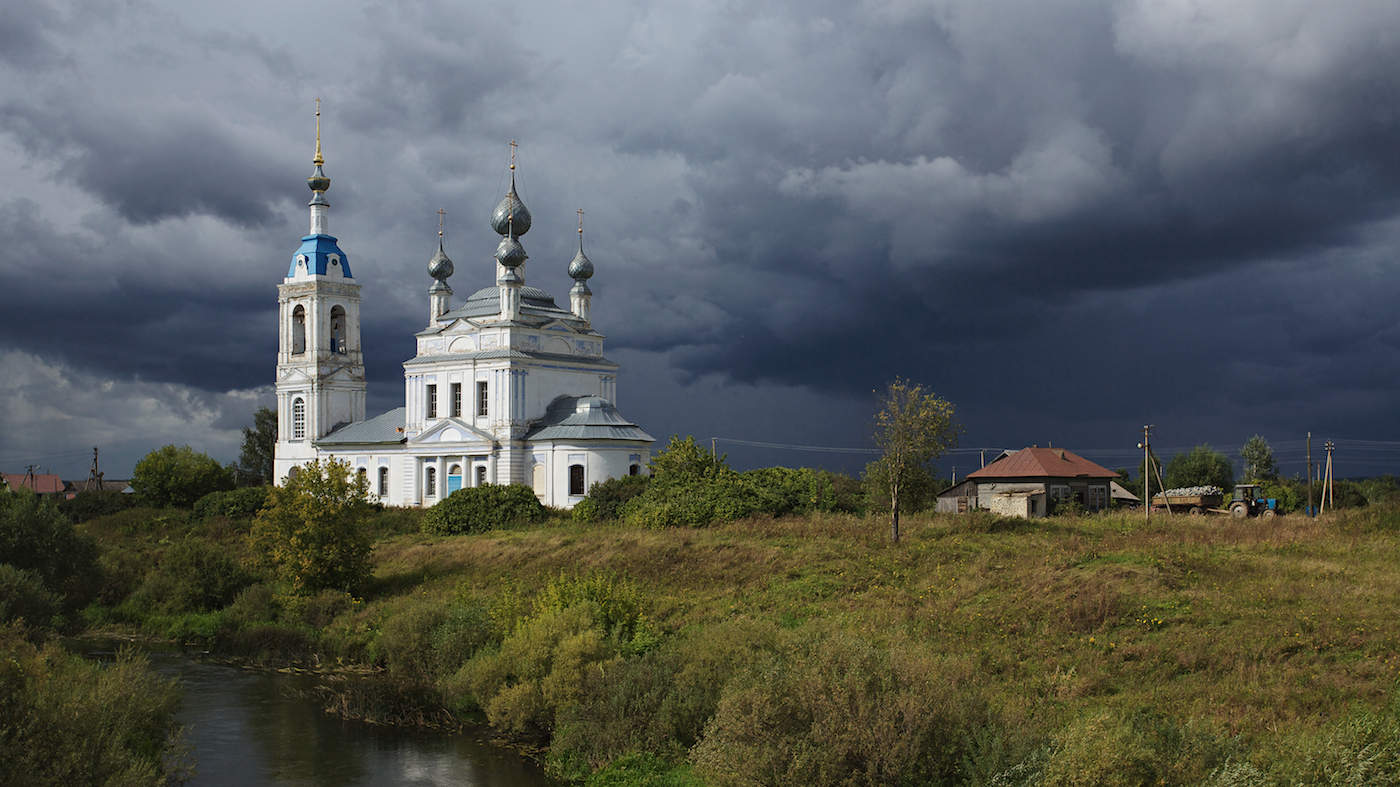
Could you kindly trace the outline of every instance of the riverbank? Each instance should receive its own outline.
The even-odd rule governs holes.
[[[748,520],[701,529],[639,530],[612,523],[582,525],[560,519],[525,529],[444,538],[413,533],[409,516],[375,540],[373,586],[361,600],[329,593],[298,600],[255,582],[218,610],[176,614],[137,609],[129,601],[89,609],[90,623],[122,622],[254,661],[375,670],[342,698],[342,713],[402,723],[429,709],[487,721],[502,734],[539,748],[554,774],[604,783],[733,781],[826,783],[845,773],[868,783],[930,780],[981,783],[994,775],[1022,773],[1053,782],[1072,772],[1111,782],[1126,772],[1180,784],[1220,778],[1303,781],[1379,747],[1397,768],[1395,689],[1399,668],[1400,512],[1373,508],[1316,519],[1234,520],[1107,515],[1024,522],[981,516],[910,516],[903,544],[890,544],[880,519],[838,515]],[[181,538],[206,538],[237,557],[244,524],[229,520],[145,529],[128,520],[89,523],[108,555],[128,552],[157,567],[164,549]]]

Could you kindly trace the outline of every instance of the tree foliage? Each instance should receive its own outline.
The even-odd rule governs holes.
[[[1250,483],[1258,483],[1275,479],[1278,475],[1278,469],[1272,449],[1267,440],[1260,435],[1256,434],[1249,438],[1241,448],[1241,455],[1244,465],[1244,476]]]
[[[879,407],[875,416],[874,440],[881,453],[878,472],[888,486],[892,537],[896,543],[900,539],[899,520],[903,494],[920,467],[927,471],[929,463],[956,445],[961,429],[954,419],[954,405],[921,386],[897,377],[879,396]]]
[[[1168,488],[1179,488],[1210,485],[1219,487],[1224,490],[1232,490],[1234,483],[1232,463],[1225,455],[1215,451],[1207,444],[1201,444],[1184,454],[1177,454],[1166,465],[1164,471],[1164,481]]]
[[[256,484],[271,484],[273,480],[274,454],[278,422],[276,410],[263,406],[254,413],[252,427],[243,427],[243,442],[237,470],[240,482]]]
[[[214,459],[187,446],[167,445],[145,455],[135,466],[131,483],[134,490],[146,504],[154,506],[189,508],[204,495],[217,491],[232,489],[234,485],[233,474]]]
[[[49,501],[26,491],[12,494],[0,493],[0,563],[10,564],[18,569],[34,572],[48,590],[65,598],[71,607],[88,601],[94,591],[95,564],[97,551],[94,543],[76,532],[71,522]]]
[[[251,531],[252,545],[261,558],[295,594],[313,594],[325,588],[353,593],[360,591],[371,574],[369,559],[372,544],[365,523],[371,509],[367,499],[367,481],[352,471],[348,464],[335,460],[324,462],[318,460],[305,465],[282,486],[273,488],[267,504],[257,515]]]

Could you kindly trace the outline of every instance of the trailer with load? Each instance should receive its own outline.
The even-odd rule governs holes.
[[[1238,484],[1234,488],[1229,504],[1224,505],[1224,491],[1216,486],[1205,486],[1169,489],[1154,495],[1152,499],[1153,508],[1197,515],[1208,513],[1227,514],[1237,519],[1255,516],[1270,518],[1277,514],[1278,499],[1261,497],[1258,485],[1250,484]]]

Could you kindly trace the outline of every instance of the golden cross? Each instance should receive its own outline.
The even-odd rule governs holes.
[[[438,233],[439,237],[443,237],[443,231],[446,213],[445,209],[439,209],[437,213],[439,217],[439,228]]]
[[[323,164],[324,162],[321,150],[320,117],[320,99],[315,97],[316,139],[316,148],[313,163],[317,165]]]
[[[584,210],[580,208],[577,211],[579,218],[578,227],[578,231],[580,235],[582,235],[583,229],[583,222]]]
[[[516,167],[516,153],[517,143],[513,138],[509,143],[511,151],[510,160],[510,165],[509,169],[513,172]]]

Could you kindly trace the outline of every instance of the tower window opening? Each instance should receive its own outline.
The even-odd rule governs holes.
[[[304,354],[306,345],[305,310],[304,306],[298,305],[294,309],[292,315],[292,346],[291,350],[292,354]]]
[[[462,387],[461,383],[452,383],[451,388],[451,417],[460,417],[462,413]]]
[[[346,317],[345,310],[340,306],[336,306],[331,309],[330,322],[330,333],[331,349],[333,353],[343,354],[347,353],[346,332]]]
[[[389,467],[380,467],[378,473],[378,493],[380,497],[387,497],[389,493]]]
[[[639,476],[640,467],[638,464],[634,463],[629,466],[629,476]]]
[[[437,418],[437,386],[429,383],[426,387],[426,418]]]
[[[292,439],[297,441],[304,440],[306,435],[305,401],[302,398],[298,397],[292,401]]]
[[[585,494],[585,467],[581,464],[574,464],[569,466],[569,494],[577,496]]]
[[[477,404],[476,415],[480,417],[488,416],[488,383],[485,381],[477,381]]]
[[[476,486],[479,487],[486,485],[487,481],[487,469],[484,465],[480,465],[475,468],[476,480]]]

